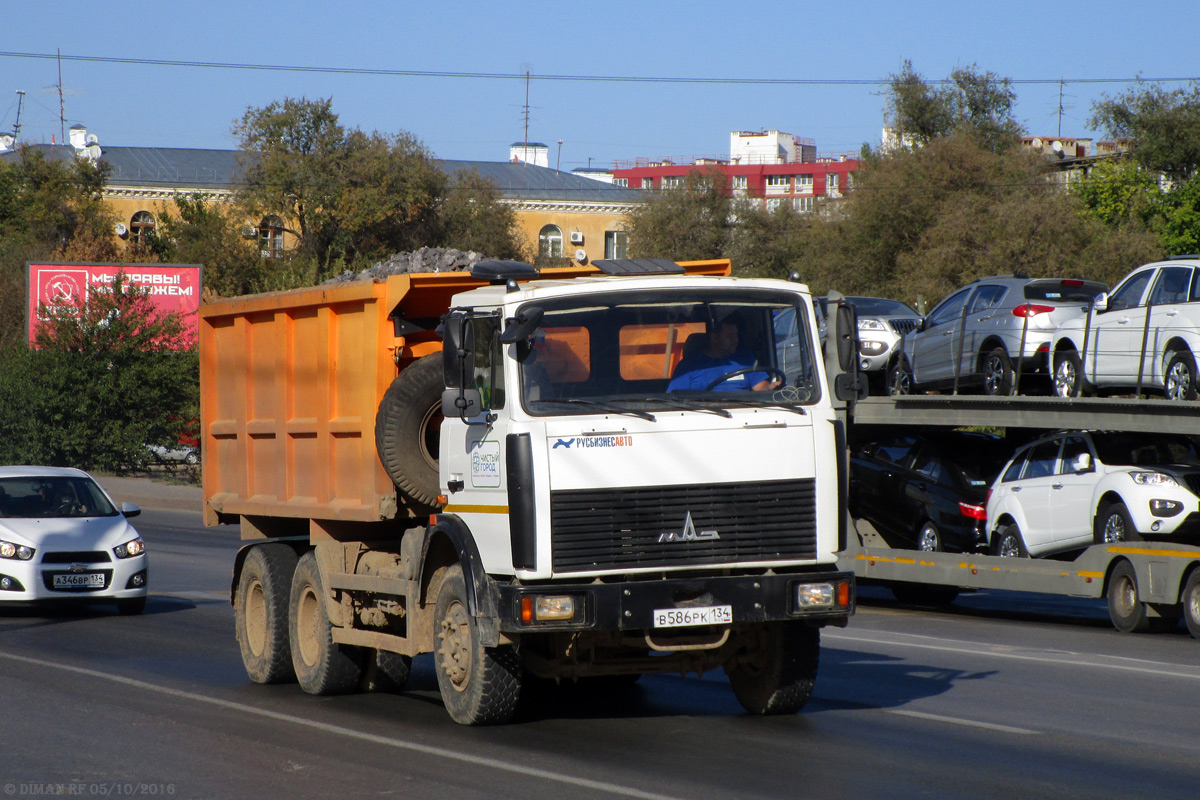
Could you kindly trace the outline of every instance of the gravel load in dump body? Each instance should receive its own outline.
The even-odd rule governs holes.
[[[327,284],[352,281],[383,279],[391,275],[413,273],[468,271],[475,263],[491,260],[488,256],[472,251],[463,251],[451,248],[437,248],[423,247],[416,251],[395,254],[388,259],[360,272],[347,271],[324,282]]]

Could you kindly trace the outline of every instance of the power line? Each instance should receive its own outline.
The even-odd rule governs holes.
[[[0,51],[0,57],[40,59],[147,66],[239,70],[298,72],[366,76],[504,80],[525,80],[528,73],[465,72],[421,70],[374,69],[368,68],[262,64],[148,59],[82,55],[9,52]],[[831,79],[797,78],[709,77],[625,76],[536,74],[527,76],[535,80],[582,82],[696,84],[822,86],[886,86],[891,78],[859,79],[841,78]],[[1010,84],[1021,85],[1163,83],[1200,81],[1200,77],[1130,78],[1058,78],[1007,79]],[[932,79],[928,84],[946,84],[954,82],[949,79]]]

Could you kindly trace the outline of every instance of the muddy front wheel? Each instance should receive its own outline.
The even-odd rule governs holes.
[[[434,660],[439,689],[448,713],[454,721],[464,725],[487,725],[507,722],[516,710],[521,688],[522,670],[519,656],[512,646],[484,647],[481,642],[476,619],[469,611],[464,576],[460,565],[456,564],[447,570],[437,595],[434,618]]]
[[[779,715],[792,714],[800,710],[811,697],[817,673],[819,657],[819,630],[800,623],[773,623],[746,634],[753,639],[747,654],[725,668],[732,688],[738,700],[749,713],[760,715]]]

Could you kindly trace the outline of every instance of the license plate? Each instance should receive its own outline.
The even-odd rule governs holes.
[[[105,588],[105,577],[103,573],[70,573],[53,575],[53,587],[57,589],[62,588]]]
[[[658,609],[653,611],[653,620],[655,628],[698,626],[720,624],[732,624],[732,607],[728,605],[717,606],[686,608]]]

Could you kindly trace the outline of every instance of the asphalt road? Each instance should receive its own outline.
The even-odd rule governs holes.
[[[865,602],[847,630],[826,630],[816,697],[801,714],[783,718],[746,717],[720,674],[645,677],[632,688],[603,692],[544,690],[527,696],[515,723],[501,728],[467,729],[450,722],[441,705],[429,659],[417,659],[408,692],[316,698],[292,686],[251,685],[241,668],[228,598],[230,568],[238,543],[235,529],[202,529],[197,512],[147,509],[136,522],[150,548],[151,594],[146,615],[124,618],[103,607],[79,613],[0,610],[0,798],[53,794],[206,798],[604,798],[980,797],[1194,798],[1200,781],[1200,644],[1183,633],[1129,636],[1111,630],[1102,603],[1025,595],[972,595],[939,613],[899,606],[880,590],[864,589]]]

